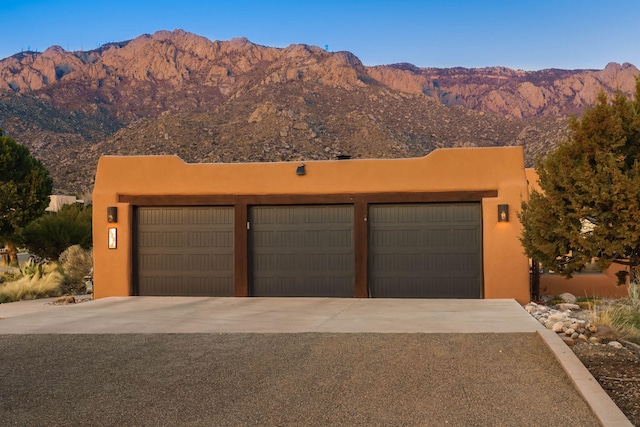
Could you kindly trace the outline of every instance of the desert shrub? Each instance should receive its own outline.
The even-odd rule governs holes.
[[[577,301],[576,303],[581,309],[586,310],[592,310],[598,306],[602,305],[604,303],[600,300],[586,300],[582,301]]]
[[[595,323],[609,326],[612,329],[622,338],[640,343],[640,310],[627,302],[620,302],[620,301],[607,306],[597,313]]]
[[[576,304],[582,309],[588,310],[592,310],[599,306],[601,306],[605,303],[602,300],[596,297],[582,297],[582,296],[577,298]]]
[[[594,310],[592,315],[594,323],[606,325],[613,329],[617,334],[623,338],[640,343],[640,288],[637,283],[632,282],[629,286],[629,297],[611,302],[598,310]]]
[[[550,306],[564,303],[566,302],[561,298],[557,296],[556,296],[552,298],[546,304]]]
[[[93,267],[93,261],[92,250],[83,249],[80,245],[75,245],[68,248],[60,254],[59,261],[61,265],[64,278],[61,286],[63,293],[78,293],[83,291],[85,286],[84,277],[90,273]]]
[[[17,280],[22,276],[19,269],[14,268],[9,270],[8,270],[0,274],[0,284]]]
[[[32,262],[27,262],[21,269],[19,275],[15,280],[8,281],[0,285],[0,302],[8,302],[52,296],[56,296],[60,294],[60,285],[62,281],[62,275],[58,270],[58,265],[54,263],[50,264],[36,264]]]
[[[49,264],[42,262],[36,262],[32,259],[30,259],[19,267],[19,277],[32,277],[37,274],[41,276],[46,272],[51,270],[51,265],[55,266],[57,264]]]
[[[26,248],[32,253],[44,258],[57,260],[62,252],[67,248],[74,245],[79,245],[86,249],[90,248],[92,243],[91,219],[92,207],[76,204],[64,205],[59,212],[47,214],[28,224],[21,233],[21,238]]]

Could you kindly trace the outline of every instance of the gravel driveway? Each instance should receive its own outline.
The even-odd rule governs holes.
[[[539,424],[594,426],[600,424],[571,385],[570,381],[536,334],[450,334],[301,333],[297,334],[202,334],[0,335],[0,411],[3,425],[40,426],[70,425],[115,426],[157,425],[226,426],[253,425],[350,425],[515,426]]]

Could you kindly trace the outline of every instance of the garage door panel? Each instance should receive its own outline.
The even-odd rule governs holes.
[[[354,281],[353,206],[343,205],[315,205],[311,206],[255,206],[250,209],[251,237],[251,293],[255,296],[326,296],[351,297],[354,293]]]
[[[137,286],[139,295],[187,295],[210,296],[234,296],[234,222],[233,208],[213,206],[209,207],[142,207],[137,209]]]
[[[325,277],[306,277],[304,281],[304,286],[300,286],[300,281],[298,276],[286,277],[288,276],[280,276],[278,277],[265,277],[260,279],[254,286],[254,291],[256,295],[261,295],[266,294],[272,297],[289,297],[293,296],[302,297],[325,297],[329,295],[336,297],[353,297],[353,277],[333,277],[329,278]],[[345,289],[351,289],[350,293],[345,293]]]
[[[190,270],[204,270],[213,274],[214,271],[222,271],[226,272],[232,269],[234,260],[232,255],[226,254],[191,254],[187,256],[187,261]]]
[[[162,264],[161,255],[156,253],[157,254],[145,254],[139,255],[138,259],[138,263],[139,269],[144,270],[156,270],[162,268]]]
[[[300,254],[294,253],[280,253],[275,255],[275,268],[272,274],[277,274],[280,272],[294,270],[300,265]]]
[[[231,285],[230,279],[225,277],[217,278],[208,276],[204,277],[161,276],[154,277],[154,276],[142,278],[139,285],[141,294],[145,295],[164,296],[210,296]],[[176,293],[176,288],[188,290],[188,293]]]
[[[256,224],[254,224],[254,229],[252,232],[252,245],[257,248],[264,247],[269,247],[274,246],[275,236],[275,232],[269,231],[261,231],[255,230]]]
[[[199,247],[214,248],[219,247],[224,249],[233,245],[233,231],[193,231],[187,233],[187,246],[194,248]]]
[[[347,248],[348,251],[353,246],[352,237],[352,231],[349,229],[334,230],[330,229],[319,229],[317,230],[306,230],[303,234],[303,245],[306,247],[325,247],[329,245],[337,248],[342,247]]]
[[[477,228],[452,228],[451,233],[451,238],[450,243],[455,246],[462,247],[466,246],[467,247],[476,248],[479,243],[479,234]]]
[[[162,209],[160,219],[162,225],[183,224],[183,210],[178,208],[174,209]]]
[[[153,229],[146,229],[150,231],[142,232],[139,235],[139,247],[143,248],[148,247],[156,248],[157,247],[174,247],[182,245],[182,233],[178,231],[174,232],[162,231],[161,227],[155,230]]]
[[[386,295],[378,295],[378,297],[397,298],[455,298],[466,299],[477,290],[477,283],[473,278],[441,276],[430,276],[432,277],[397,278],[399,277],[381,278],[375,279],[374,286],[378,289],[383,289]],[[429,294],[425,296],[425,287],[429,288]]]
[[[233,209],[212,209],[208,207],[191,207],[186,211],[188,215],[188,223],[193,225],[198,224],[207,225],[211,224],[226,225],[233,225],[234,221]]]
[[[182,278],[179,276],[146,276],[140,278],[138,286],[140,295],[149,295],[166,296],[175,295],[175,290],[176,284],[181,284]]]
[[[370,228],[369,254],[370,288],[372,296],[383,297],[480,298],[482,294],[482,263],[481,208],[479,203],[460,204],[423,204],[371,205],[369,210]]]

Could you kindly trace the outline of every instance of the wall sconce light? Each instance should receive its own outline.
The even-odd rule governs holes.
[[[107,222],[110,223],[117,223],[117,207],[115,206],[110,206],[112,207],[107,207]]]
[[[498,207],[498,222],[509,222],[509,205],[507,204],[499,204]]]
[[[108,249],[116,249],[117,247],[117,229],[115,228],[109,228],[108,231]]]
[[[302,176],[306,174],[305,167],[304,163],[303,165],[302,163],[301,165],[297,167],[296,171],[296,175]]]

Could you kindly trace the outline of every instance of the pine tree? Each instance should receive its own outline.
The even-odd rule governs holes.
[[[53,182],[47,170],[40,161],[31,156],[27,148],[17,143],[11,138],[3,135],[0,127],[0,243],[6,244],[9,249],[11,260],[14,264],[17,260],[16,255],[15,243],[18,238],[17,234],[26,224],[42,215],[49,203],[49,196],[52,192]]]
[[[603,270],[613,263],[628,267],[633,281],[638,282],[637,268],[640,264],[640,77],[636,82],[635,99],[629,99],[619,90],[610,101],[601,91],[594,106],[587,109],[580,118],[574,117],[570,120],[568,138],[543,160],[539,160],[536,167],[542,192],[533,191],[528,202],[523,202],[519,216],[524,228],[520,239],[528,256],[541,262],[544,267],[555,270],[568,277],[595,259],[598,267]],[[620,274],[621,284],[625,279],[625,274]]]

